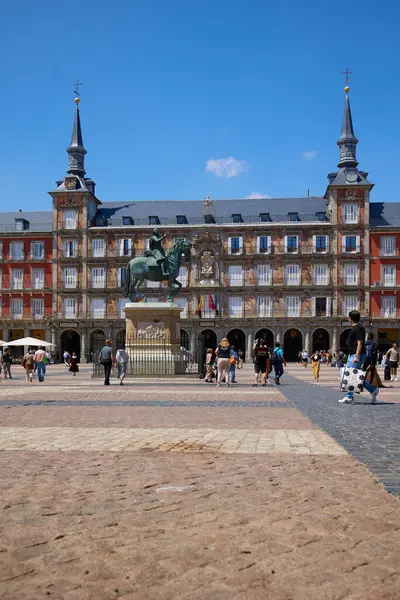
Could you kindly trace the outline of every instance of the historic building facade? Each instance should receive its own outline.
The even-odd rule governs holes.
[[[289,360],[300,350],[338,348],[344,345],[348,334],[347,315],[351,309],[360,309],[364,319],[377,332],[383,345],[399,333],[399,314],[396,291],[400,281],[397,267],[400,239],[400,204],[370,203],[371,184],[367,173],[359,170],[356,158],[357,139],[354,133],[347,87],[341,134],[338,143],[340,156],[338,170],[328,175],[328,185],[324,197],[262,199],[258,200],[135,202],[102,202],[96,198],[94,181],[86,176],[84,164],[86,151],[83,145],[79,108],[77,99],[71,143],[68,149],[69,163],[67,174],[50,194],[53,201],[53,213],[46,213],[50,226],[39,235],[28,229],[18,235],[24,238],[24,253],[37,258],[30,245],[44,238],[45,287],[39,292],[28,287],[28,276],[40,267],[30,259],[24,267],[25,296],[23,318],[24,330],[32,332],[36,322],[30,321],[32,302],[39,293],[43,296],[43,333],[60,348],[79,351],[82,360],[89,360],[106,336],[118,343],[123,341],[125,333],[123,287],[128,259],[145,253],[154,227],[167,234],[165,245],[167,250],[179,239],[186,238],[192,245],[191,261],[182,265],[179,276],[182,288],[176,300],[182,308],[182,342],[188,349],[215,344],[224,335],[249,355],[256,337],[265,336],[269,345],[280,341]],[[145,295],[149,302],[163,298],[164,290],[157,284],[149,282],[137,297]],[[9,317],[4,300],[4,284],[14,267],[11,263],[3,275],[3,317]],[[2,234],[4,251],[9,252],[8,237],[17,236],[14,232]]]

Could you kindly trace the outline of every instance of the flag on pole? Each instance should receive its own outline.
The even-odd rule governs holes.
[[[196,313],[200,314],[202,310],[204,307],[204,296],[201,296],[199,300],[198,306],[196,310]]]
[[[212,310],[216,311],[217,309],[217,308],[214,302],[213,298],[211,294],[209,294],[208,297],[208,306],[210,310]]]

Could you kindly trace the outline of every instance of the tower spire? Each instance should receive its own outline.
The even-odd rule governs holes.
[[[339,147],[340,157],[338,165],[339,168],[346,167],[357,167],[358,163],[356,156],[356,147],[358,140],[354,133],[349,97],[350,87],[347,85],[348,71],[346,71],[346,85],[344,89],[346,95],[345,96],[344,112],[343,116],[342,125],[341,136],[337,143]]]
[[[87,152],[83,145],[80,117],[79,108],[80,99],[78,95],[74,100],[76,107],[72,132],[70,146],[66,149],[69,156],[69,167],[66,173],[83,177],[85,175],[84,162],[84,157]]]

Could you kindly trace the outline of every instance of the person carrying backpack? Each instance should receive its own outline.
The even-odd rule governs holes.
[[[30,383],[32,383],[33,379],[33,372],[35,364],[34,350],[30,350],[23,358],[21,364],[24,369],[25,369],[26,375],[26,381]]]
[[[276,385],[280,385],[280,379],[284,372],[283,366],[286,366],[285,358],[279,342],[276,342],[275,347],[271,356],[271,363],[274,367],[275,373],[274,382],[275,380]]]
[[[8,376],[10,380],[11,378],[12,380],[11,371],[12,357],[8,349],[7,348],[4,352],[2,359],[3,363],[3,369],[4,377],[6,380]]]

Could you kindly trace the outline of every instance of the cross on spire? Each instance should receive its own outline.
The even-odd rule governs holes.
[[[346,86],[348,86],[349,80],[349,75],[353,73],[347,69],[349,68],[347,66],[345,72],[340,73],[343,74],[344,74],[346,78]]]
[[[79,87],[83,84],[78,80],[73,84],[74,90],[74,92],[77,97],[79,97],[80,96]]]

